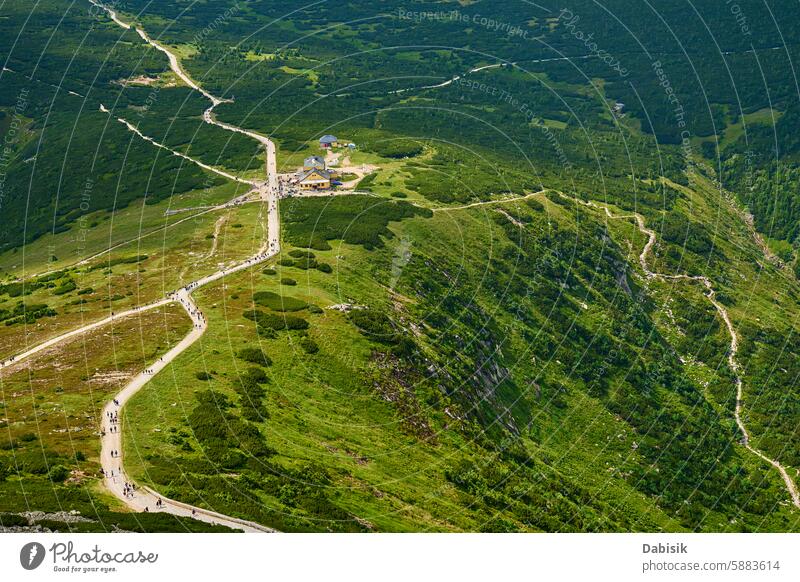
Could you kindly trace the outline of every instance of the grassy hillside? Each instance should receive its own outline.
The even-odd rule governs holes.
[[[628,221],[606,225],[602,214],[539,195],[522,202],[441,212],[396,223],[378,250],[331,239],[331,250],[288,250],[272,269],[236,276],[223,287],[197,294],[211,318],[211,334],[173,365],[173,373],[155,379],[133,402],[126,442],[138,476],[173,496],[290,530],[526,530],[571,531],[795,529],[796,518],[784,505],[785,493],[778,474],[737,447],[731,411],[732,379],[724,364],[726,337],[698,288],[646,283],[633,265],[644,240]],[[294,240],[310,221],[325,231],[348,229],[337,216],[344,199],[299,201],[284,206],[285,239]],[[246,354],[265,353],[267,361],[254,367]],[[334,265],[330,275],[309,262]],[[746,228],[740,229],[741,244],[751,246]],[[331,307],[351,304],[349,314]],[[199,373],[209,374],[203,383],[193,379]],[[754,413],[762,400],[753,394]]]
[[[281,172],[293,172],[325,132],[359,146],[341,155],[351,167],[373,167],[353,195],[281,200],[282,254],[269,264],[237,273],[194,293],[210,324],[205,335],[135,396],[124,412],[125,463],[132,476],[172,498],[291,531],[798,531],[798,514],[777,471],[745,449],[734,418],[737,372],[730,365],[731,335],[709,293],[729,315],[738,341],[743,413],[754,446],[800,476],[798,321],[795,100],[790,72],[800,31],[793,17],[779,23],[786,46],[772,46],[778,27],[764,3],[742,2],[750,35],[723,2],[693,9],[666,1],[655,14],[647,3],[578,1],[557,13],[523,2],[384,2],[380,3],[132,2],[120,7],[122,17],[173,49],[194,79],[226,101],[215,112],[221,120],[275,137]],[[0,54],[9,55],[0,77],[0,138],[11,144],[0,199],[0,359],[86,322],[163,297],[165,293],[252,255],[265,239],[262,204],[211,209],[245,189],[141,139],[115,119],[121,117],[169,148],[241,176],[260,177],[264,158],[252,139],[205,124],[201,116],[210,102],[169,72],[166,57],[89,5],[45,0],[19,36],[30,7],[13,7],[0,21]],[[171,308],[125,324],[121,338],[95,335],[1,377],[4,442],[0,455],[0,525],[24,509],[79,509],[94,520],[79,528],[165,530],[202,526],[155,516],[129,517],[99,489],[96,473],[98,407],[128,376],[185,334],[188,322]],[[656,233],[652,249],[636,218]],[[443,9],[458,11],[445,19],[424,16]],[[499,29],[481,23],[489,12]]]

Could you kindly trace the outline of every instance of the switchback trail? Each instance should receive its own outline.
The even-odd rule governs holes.
[[[649,238],[638,258],[641,268],[648,279],[679,280],[702,283],[706,290],[705,296],[715,308],[725,324],[730,338],[730,345],[728,353],[728,363],[735,376],[736,396],[736,404],[734,414],[736,424],[742,434],[741,443],[748,451],[776,469],[783,479],[795,507],[800,508],[800,493],[794,481],[781,464],[750,444],[751,436],[742,418],[743,406],[743,384],[740,367],[736,358],[738,351],[738,335],[727,310],[716,298],[716,292],[709,277],[656,273],[650,269],[647,262],[647,257],[651,252],[657,240],[655,231],[647,227],[644,217],[637,213],[622,215],[614,215],[606,205],[594,202],[581,200],[554,190],[543,190],[526,195],[473,203],[456,207],[441,207],[433,209],[434,212],[454,211],[492,205],[522,201],[552,191],[564,198],[580,204],[604,211],[607,217],[615,220],[634,219],[640,232]],[[513,222],[513,217],[507,216]]]
[[[743,406],[743,383],[740,366],[736,358],[739,344],[738,336],[727,309],[716,297],[716,292],[710,279],[702,275],[663,274],[652,271],[648,266],[647,257],[651,252],[656,242],[656,232],[647,227],[644,217],[638,213],[623,215],[613,215],[607,206],[593,202],[587,202],[561,194],[564,197],[587,206],[603,210],[608,218],[616,220],[625,219],[635,219],[639,231],[649,238],[639,256],[639,263],[647,278],[651,279],[672,280],[681,280],[699,282],[706,288],[705,296],[715,308],[724,322],[730,338],[730,345],[727,359],[735,378],[736,394],[736,403],[734,413],[735,421],[742,435],[741,444],[751,453],[777,470],[781,476],[788,492],[795,507],[800,508],[800,495],[796,484],[787,471],[778,461],[769,457],[764,453],[750,444],[751,436],[742,418]]]

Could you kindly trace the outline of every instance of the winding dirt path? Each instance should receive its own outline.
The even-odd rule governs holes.
[[[132,132],[144,140],[159,148],[167,151],[173,155],[184,159],[193,163],[206,170],[221,176],[230,180],[256,187],[260,184],[257,181],[240,178],[230,173],[200,161],[192,157],[171,148],[142,133],[138,128],[128,121],[120,117],[115,119],[124,125]],[[105,113],[110,113],[102,104],[100,109]]]
[[[163,299],[158,301],[131,309],[123,312],[114,313],[110,316],[82,327],[57,336],[10,358],[4,361],[0,362],[0,371],[4,370],[32,357],[47,349],[68,341],[75,337],[102,327],[116,321],[154,309],[168,304],[173,301],[169,299]]]
[[[461,210],[484,206],[520,201],[552,191],[573,202],[604,211],[607,217],[614,220],[635,220],[639,231],[649,238],[638,258],[642,270],[648,279],[681,280],[692,282],[700,282],[706,289],[705,296],[715,308],[724,322],[730,338],[730,345],[727,359],[735,378],[736,394],[736,403],[734,413],[735,421],[742,435],[741,444],[751,453],[777,470],[781,476],[794,506],[800,509],[800,493],[795,482],[781,464],[750,444],[751,436],[743,420],[743,383],[740,366],[736,358],[739,344],[738,335],[727,310],[716,298],[716,292],[710,279],[701,275],[693,276],[681,274],[667,274],[654,272],[649,268],[647,258],[658,240],[654,230],[647,227],[644,217],[638,213],[614,215],[606,205],[590,201],[584,201],[555,190],[543,190],[522,196],[474,203],[456,207],[441,207],[432,210],[436,212]],[[509,220],[521,227],[514,218],[503,212]]]
[[[497,205],[522,201],[531,198],[540,196],[551,190],[549,189],[543,189],[543,190],[519,196],[495,199],[486,201],[471,203],[459,206],[427,208],[434,212],[446,212],[463,210],[477,207]]]
[[[213,108],[229,100],[218,98],[203,89],[183,70],[176,55],[149,37],[145,31],[137,27],[136,31],[143,40],[167,56],[172,70],[184,83],[210,100],[212,105],[202,114],[205,121],[229,131],[240,133],[256,140],[264,146],[266,154],[266,183],[244,180],[173,150],[144,135],[134,126],[122,118],[118,118],[128,129],[154,145],[195,163],[226,178],[255,186],[267,208],[266,229],[267,235],[263,246],[256,255],[230,268],[226,268],[188,284],[154,305],[179,302],[193,322],[193,329],[177,345],[129,382],[104,408],[101,451],[101,462],[105,486],[129,507],[137,511],[160,511],[252,532],[275,531],[263,526],[169,499],[146,487],[135,487],[124,470],[121,422],[120,414],[126,402],[171,362],[201,338],[207,328],[206,318],[190,296],[194,290],[217,281],[227,276],[267,261],[280,252],[280,225],[278,209],[278,182],[275,144],[265,136],[218,121],[213,117]],[[113,9],[93,0],[89,0],[94,6],[106,12],[113,22],[125,29],[131,30],[131,25],[121,20]],[[65,336],[60,336],[22,355],[26,357],[60,341]],[[72,332],[68,336],[80,334],[104,324],[99,322]],[[212,254],[216,249],[216,241],[221,225],[218,220]]]
[[[412,87],[390,91],[389,94],[402,94],[408,92],[443,88],[453,84],[468,76],[481,71],[502,67],[504,64],[510,67],[514,67],[519,63],[515,62],[500,62],[476,67],[440,83],[416,87]],[[559,61],[566,61],[583,60],[593,58],[594,55],[581,55],[569,57],[556,57],[528,60],[523,62],[532,64]]]
[[[190,87],[199,92],[212,102],[203,115],[205,122],[251,137],[265,146],[267,183],[246,181],[214,168],[206,168],[230,179],[248,183],[258,188],[267,207],[267,239],[259,253],[231,268],[224,269],[191,283],[169,295],[165,299],[121,313],[61,335],[0,364],[0,371],[57,344],[122,318],[174,302],[179,302],[193,322],[193,330],[167,353],[127,384],[103,410],[101,461],[106,487],[130,508],[136,511],[159,511],[252,532],[275,531],[263,526],[169,499],[146,487],[136,487],[133,491],[125,485],[132,482],[125,473],[119,416],[126,402],[171,362],[201,338],[207,328],[207,322],[202,312],[192,300],[191,293],[196,289],[268,260],[280,252],[278,202],[278,183],[275,146],[266,136],[217,121],[212,111],[217,105],[230,101],[215,97],[200,87],[181,67],[178,59],[172,52],[152,39],[142,29],[137,28],[138,35],[146,42],[167,56],[172,70]],[[613,215],[607,206],[566,197],[582,204],[603,210],[610,219],[635,219],[640,232],[648,236],[648,241],[638,259],[646,277],[667,280],[684,280],[701,282],[706,288],[706,296],[724,320],[731,339],[728,360],[736,378],[737,399],[735,410],[735,420],[742,434],[742,444],[747,450],[779,471],[795,506],[800,508],[800,495],[794,482],[781,464],[750,445],[750,435],[742,419],[742,400],[743,386],[740,369],[736,357],[738,350],[738,337],[727,310],[717,299],[711,281],[705,276],[671,275],[652,272],[646,263],[656,241],[656,233],[647,227],[644,218],[637,213],[630,215]],[[433,211],[455,210],[522,200],[543,193],[539,192],[515,198],[476,203],[454,208],[438,208]],[[95,6],[105,11],[114,22],[127,30],[132,26],[119,19],[115,11],[93,0],[88,0]],[[119,119],[144,139],[204,167],[201,163],[155,142],[126,121]],[[423,88],[434,88],[448,85],[458,80],[460,76],[441,84]],[[480,67],[469,73],[497,66],[500,64]]]
[[[706,288],[705,296],[715,308],[724,322],[730,338],[730,345],[727,359],[735,378],[736,394],[736,403],[734,413],[735,421],[742,435],[741,444],[751,453],[777,470],[783,479],[787,490],[795,507],[800,508],[800,495],[796,484],[787,471],[778,461],[769,457],[764,453],[750,444],[751,436],[742,418],[743,408],[743,383],[740,366],[736,358],[738,351],[739,342],[738,335],[726,307],[720,303],[716,297],[716,292],[711,281],[708,277],[700,275],[693,276],[657,273],[649,269],[646,257],[651,253],[656,241],[656,235],[655,231],[647,227],[644,218],[638,213],[626,215],[613,215],[607,206],[592,202],[586,202],[560,194],[569,199],[594,208],[603,210],[608,218],[616,220],[623,219],[635,219],[638,228],[641,233],[649,237],[639,257],[639,263],[647,278],[651,279],[674,280],[681,280],[699,282]]]
[[[275,530],[250,521],[242,520],[205,509],[196,507],[167,498],[146,487],[129,487],[133,480],[128,478],[123,466],[123,451],[120,413],[127,402],[158,373],[165,368],[177,357],[201,338],[207,327],[207,321],[200,310],[193,301],[188,291],[183,288],[170,295],[171,299],[179,302],[186,311],[193,323],[193,330],[167,353],[127,384],[103,409],[101,461],[106,487],[129,507],[139,512],[163,512],[250,532],[270,532]]]

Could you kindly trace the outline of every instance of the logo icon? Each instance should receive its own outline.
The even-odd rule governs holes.
[[[20,552],[20,562],[23,568],[27,570],[33,570],[40,566],[45,557],[45,548],[41,543],[35,542],[30,542],[23,546]]]

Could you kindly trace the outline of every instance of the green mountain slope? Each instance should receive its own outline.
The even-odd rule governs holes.
[[[797,327],[800,289],[795,272],[795,88],[789,77],[800,23],[790,17],[780,24],[785,45],[775,46],[777,26],[764,3],[744,2],[749,35],[724,3],[700,8],[688,19],[685,6],[666,1],[656,16],[644,4],[583,2],[553,13],[524,2],[321,3],[127,2],[120,16],[135,26],[126,32],[95,7],[48,0],[1,17],[0,138],[10,143],[0,198],[0,358],[90,321],[161,298],[165,293],[252,256],[264,241],[262,204],[217,206],[248,190],[191,160],[252,180],[263,176],[263,156],[254,140],[203,121],[209,101],[170,72],[166,57],[143,43],[136,26],[173,50],[192,79],[226,100],[214,111],[219,120],[275,138],[280,172],[294,172],[325,132],[357,145],[341,164],[370,171],[356,194],[285,199],[280,202],[282,253],[269,264],[230,275],[194,294],[210,323],[207,333],[132,399],[123,422],[126,469],[133,478],[174,499],[287,531],[797,531],[799,514],[781,474],[761,454],[780,463],[793,483],[800,469]],[[153,518],[134,526],[103,490],[97,471],[96,411],[124,375],[145,366],[187,331],[187,321],[169,312],[120,330],[119,359],[77,342],[63,347],[58,366],[0,376],[4,435],[0,440],[0,525],[22,510],[78,508],[97,519],[82,528],[181,529],[189,522]],[[70,427],[55,426],[60,407],[80,435],[65,443]],[[515,32],[481,23],[490,12],[495,23],[516,23]],[[128,129],[121,118],[163,147],[157,147]]]

